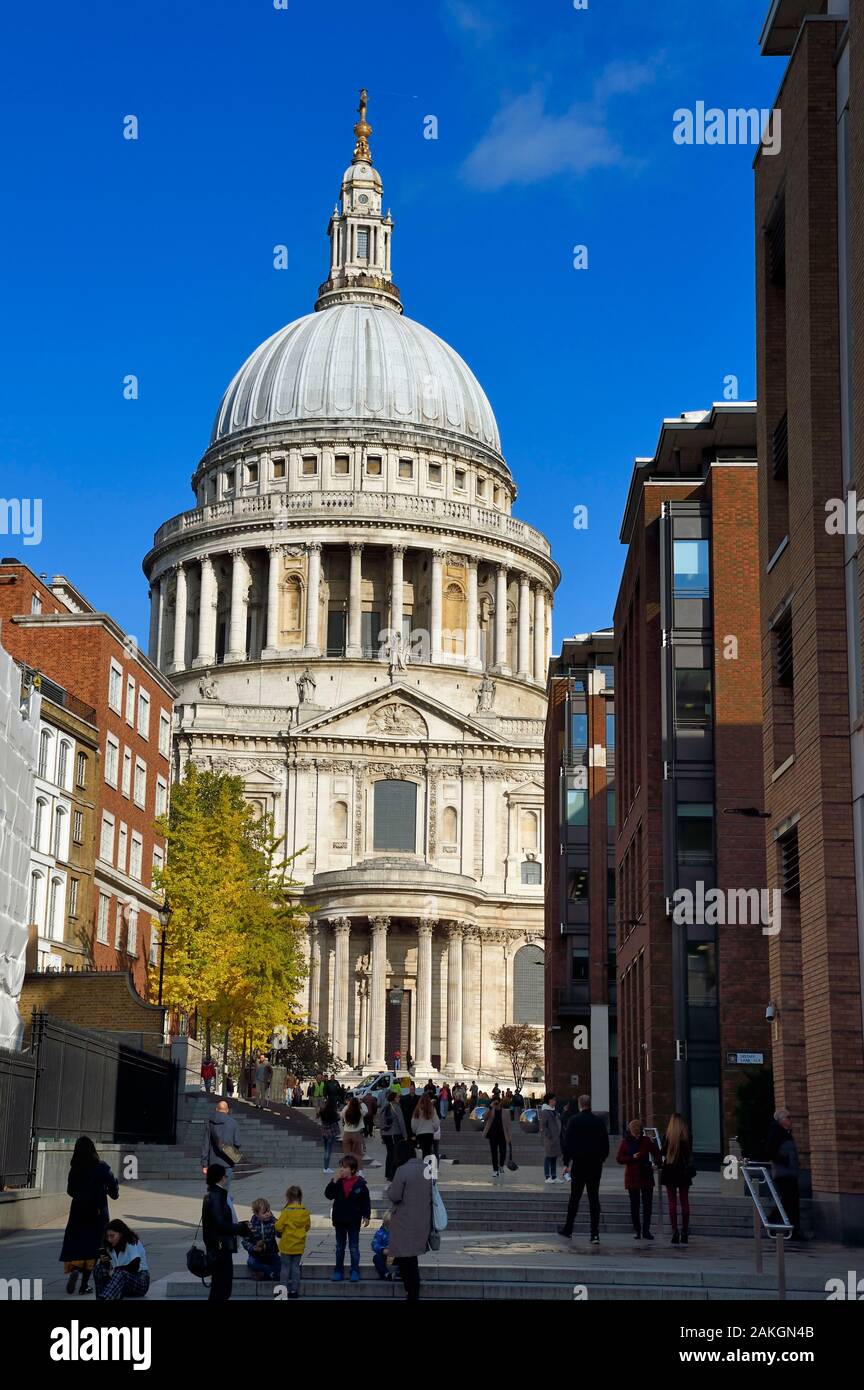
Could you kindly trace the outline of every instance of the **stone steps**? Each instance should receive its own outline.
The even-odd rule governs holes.
[[[776,1301],[776,1278],[773,1272],[757,1275],[752,1272],[703,1270],[693,1260],[690,1249],[675,1256],[680,1269],[659,1269],[654,1262],[639,1269],[602,1269],[593,1264],[553,1268],[488,1265],[421,1265],[423,1300],[469,1300],[574,1301],[574,1288],[585,1288],[588,1301],[730,1301]],[[311,1259],[303,1262],[301,1297],[336,1301],[346,1298],[401,1301],[405,1296],[400,1281],[383,1281],[365,1264],[358,1284],[331,1282],[332,1263]],[[787,1296],[790,1301],[825,1300],[824,1279],[797,1272],[791,1260],[787,1264]],[[235,1259],[233,1298],[274,1300],[274,1284],[250,1279],[243,1259]],[[179,1274],[167,1279],[167,1298],[174,1300],[206,1299],[208,1290],[189,1274]]]

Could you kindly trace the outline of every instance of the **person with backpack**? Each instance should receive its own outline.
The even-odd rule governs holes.
[[[336,1251],[335,1266],[331,1281],[340,1282],[344,1280],[344,1262],[346,1243],[350,1253],[350,1282],[354,1283],[360,1280],[359,1234],[361,1226],[368,1226],[371,1215],[371,1199],[368,1185],[359,1171],[358,1159],[352,1154],[345,1154],[342,1158],[338,1174],[326,1186],[324,1196],[333,1203],[331,1217],[336,1236]]]
[[[659,1148],[653,1138],[645,1134],[641,1121],[635,1118],[628,1125],[628,1129],[621,1141],[616,1160],[625,1168],[625,1189],[629,1196],[635,1239],[654,1240],[650,1227],[653,1203],[654,1177],[652,1161],[660,1166],[662,1159]]]
[[[201,1220],[203,1241],[208,1258],[208,1273],[211,1281],[209,1301],[223,1302],[230,1300],[233,1284],[233,1255],[237,1249],[237,1237],[247,1236],[250,1231],[249,1222],[237,1222],[235,1211],[227,1190],[227,1171],[224,1165],[214,1162],[206,1170],[207,1191],[202,1206]]]
[[[74,1293],[79,1274],[82,1278],[78,1293],[86,1295],[109,1219],[108,1199],[117,1200],[119,1196],[119,1185],[109,1165],[100,1159],[92,1139],[83,1135],[76,1140],[71,1160],[66,1191],[72,1200],[59,1259],[64,1262],[64,1271],[67,1275],[66,1293]]]
[[[216,1075],[216,1067],[210,1055],[203,1061],[200,1069],[202,1080],[204,1085],[205,1093],[209,1094]]]
[[[212,1164],[220,1164],[226,1171],[226,1188],[230,1188],[233,1170],[241,1157],[241,1143],[236,1121],[229,1111],[229,1105],[225,1099],[218,1102],[214,1115],[210,1116],[206,1123],[200,1159],[202,1171],[205,1175]]]
[[[562,1118],[562,1149],[564,1161],[569,1171],[571,1187],[564,1226],[557,1228],[558,1234],[570,1240],[583,1191],[587,1191],[589,1206],[591,1244],[599,1244],[599,1227],[601,1210],[599,1198],[600,1183],[604,1164],[609,1154],[609,1138],[607,1129],[601,1118],[592,1112],[590,1095],[583,1095],[578,1098],[577,1109],[571,1112],[565,1126]]]
[[[688,1246],[690,1217],[689,1192],[695,1172],[692,1144],[689,1128],[683,1116],[674,1112],[669,1119],[661,1150],[662,1164],[659,1183],[666,1188],[672,1233],[671,1244]],[[681,1202],[681,1229],[679,1234],[677,1205]]]
[[[399,1096],[396,1091],[391,1089],[387,1094],[386,1101],[379,1114],[379,1131],[386,1150],[385,1179],[391,1181],[396,1168],[396,1143],[406,1140],[406,1131],[405,1122],[399,1102]]]

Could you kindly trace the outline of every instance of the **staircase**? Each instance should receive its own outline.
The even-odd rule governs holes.
[[[232,1100],[231,1112],[237,1121],[244,1159],[232,1170],[235,1178],[249,1176],[263,1168],[317,1168],[322,1164],[322,1148],[316,1123],[296,1111],[292,1118],[257,1108],[248,1102]],[[140,1144],[128,1146],[128,1151],[138,1158],[138,1180],[197,1180],[200,1176],[200,1155],[205,1126],[221,1097],[203,1093],[182,1095],[178,1101],[177,1142],[172,1145]],[[291,1107],[278,1107],[289,1114]]]

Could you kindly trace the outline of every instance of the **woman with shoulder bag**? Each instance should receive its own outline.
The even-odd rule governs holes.
[[[211,1282],[209,1301],[228,1301],[231,1296],[233,1281],[233,1255],[237,1249],[237,1236],[248,1236],[250,1232],[249,1222],[236,1222],[236,1213],[227,1190],[227,1171],[225,1165],[214,1163],[208,1166],[206,1174],[207,1192],[203,1202],[201,1222],[203,1241],[207,1253]]]
[[[686,1121],[682,1115],[673,1112],[669,1120],[662,1146],[663,1159],[660,1178],[661,1184],[666,1187],[671,1226],[673,1231],[671,1244],[688,1246],[690,1216],[689,1190],[696,1172],[692,1150],[692,1140]],[[681,1208],[681,1230],[679,1234],[677,1206],[679,1200]]]

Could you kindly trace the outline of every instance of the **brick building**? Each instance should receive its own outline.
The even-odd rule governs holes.
[[[663,421],[655,455],[635,462],[620,538],[628,549],[615,612],[617,837],[616,841],[619,1089],[622,1123],[635,1116],[662,1128],[674,1109],[690,1118],[697,1154],[725,1155],[736,1130],[734,1108],[748,1053],[769,1062],[765,1009],[768,1002],[767,945],[758,893],[765,885],[764,843],[757,812],[762,800],[761,684],[759,638],[757,484],[755,453],[755,404],[735,402]],[[722,890],[722,908],[713,901],[712,889]]]
[[[155,831],[154,818],[167,807],[170,772],[173,687],[108,615],[96,612],[62,575],[46,583],[21,562],[0,560],[0,618],[3,644],[18,661],[46,677],[57,694],[61,711],[70,697],[89,708],[90,739],[96,730],[98,752],[89,786],[75,787],[85,743],[76,743],[71,755],[75,772],[63,771],[72,788],[49,783],[53,821],[44,844],[74,853],[76,824],[66,797],[82,792],[81,813],[90,817],[90,845],[81,842],[81,858],[93,853],[93,886],[85,917],[79,910],[69,924],[68,899],[71,870],[55,892],[55,910],[67,920],[65,959],[84,941],[94,967],[129,971],[140,995],[147,996],[148,961],[156,962],[159,942],[158,897],[152,886],[153,868],[164,862],[165,842]],[[46,761],[46,774],[59,775],[55,765]],[[61,842],[56,842],[58,811],[61,819]],[[41,901],[38,886],[32,898],[37,907]],[[63,824],[63,816],[72,816],[71,829]],[[56,904],[65,887],[63,910]],[[37,851],[33,872],[40,872]]]
[[[825,1229],[849,1242],[864,1240],[864,1051],[862,1047],[862,964],[864,960],[864,685],[862,673],[860,502],[864,481],[864,18],[859,4],[775,0],[762,33],[763,53],[790,56],[775,104],[783,116],[781,153],[756,159],[758,435],[764,734],[764,800],[768,882],[784,894],[783,931],[769,943],[775,1095],[792,1113],[797,1140]]]
[[[604,1115],[613,1130],[618,1130],[617,1073],[614,844],[615,840],[615,739],[613,633],[608,629],[567,639],[550,663],[545,754],[546,851],[545,994],[546,1037],[544,1070],[548,1087],[561,1097],[590,1091],[595,1112]]]

